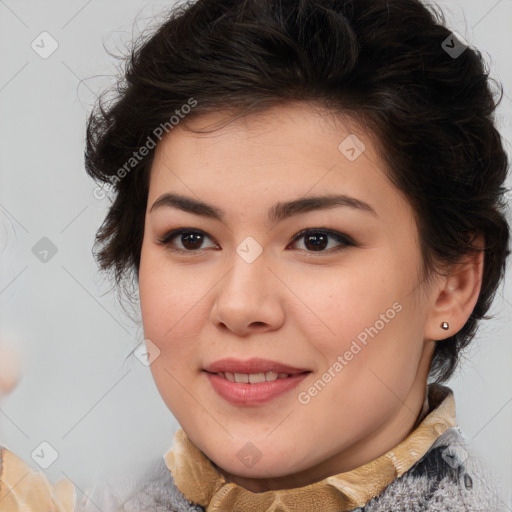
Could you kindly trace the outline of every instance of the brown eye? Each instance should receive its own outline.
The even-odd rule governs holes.
[[[330,253],[340,251],[350,246],[356,246],[356,244],[350,237],[334,231],[322,229],[306,229],[297,234],[292,241],[292,245],[297,243],[300,239],[304,240],[305,252],[315,253]],[[206,240],[212,240],[202,231],[191,228],[179,228],[171,231],[157,241],[159,244],[164,246],[173,252],[190,254],[195,253],[200,253],[202,249],[219,247],[215,245],[208,247],[203,246]],[[334,246],[329,247],[331,241],[335,241]],[[181,243],[181,247],[176,245]]]
[[[203,242],[203,238],[204,238],[202,234],[192,233],[182,233],[181,236],[181,241],[183,246],[187,249],[192,250],[200,248]]]
[[[188,228],[181,228],[176,230],[171,231],[158,241],[162,245],[166,246],[169,250],[177,252],[197,252],[201,249],[205,240],[210,238],[203,232],[199,230]],[[181,243],[182,248],[175,246],[176,241]]]
[[[308,229],[300,232],[294,239],[294,243],[302,239],[304,240],[304,245],[307,252],[326,252],[339,251],[349,246],[354,246],[355,244],[351,238],[338,232],[325,230],[313,229]],[[328,245],[331,238],[338,242],[338,247],[330,247],[327,251],[325,250]]]

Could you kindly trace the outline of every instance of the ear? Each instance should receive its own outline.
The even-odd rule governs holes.
[[[452,336],[462,329],[473,310],[478,299],[482,283],[485,244],[483,236],[479,235],[473,241],[473,245],[479,248],[481,252],[466,255],[462,261],[452,266],[447,274],[439,281],[439,285],[433,290],[433,304],[425,326],[425,338],[429,340],[442,340]],[[446,330],[440,326],[446,321],[450,327]]]

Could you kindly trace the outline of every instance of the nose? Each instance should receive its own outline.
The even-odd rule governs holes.
[[[271,268],[263,252],[254,261],[250,262],[235,252],[230,260],[231,268],[215,289],[217,293],[211,314],[211,320],[218,328],[231,331],[240,336],[246,336],[254,332],[259,333],[278,329],[284,321],[284,286],[277,276],[276,270]]]

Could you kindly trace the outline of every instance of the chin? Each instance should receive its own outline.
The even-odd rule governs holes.
[[[207,456],[217,467],[230,474],[246,478],[265,479],[282,477],[306,469],[307,464],[304,468],[291,457],[292,453],[296,456],[299,455],[290,448],[290,453],[280,447],[277,451],[272,445],[260,450],[249,442],[241,447],[235,446],[229,448],[225,446],[219,450],[219,445],[217,445],[211,450],[204,452]]]
[[[288,460],[284,466],[282,463],[273,463],[272,461],[268,461],[265,463],[261,460],[252,467],[248,467],[236,459],[224,459],[217,462],[215,462],[217,469],[221,468],[225,472],[235,476],[253,479],[262,479],[277,478],[289,475],[295,472],[290,466]]]

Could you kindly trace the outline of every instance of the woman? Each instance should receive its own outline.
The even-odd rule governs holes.
[[[504,510],[496,489],[457,425],[453,392],[445,385],[489,308],[504,273],[509,237],[504,198],[508,161],[492,118],[496,105],[480,56],[418,0],[351,0],[249,1],[201,0],[180,6],[150,38],[135,47],[117,98],[92,112],[87,129],[86,169],[93,178],[114,189],[114,201],[97,236],[100,268],[113,272],[118,285],[134,285],[140,299],[148,363],[162,398],[180,424],[171,450],[114,509],[127,510],[289,511]]]

